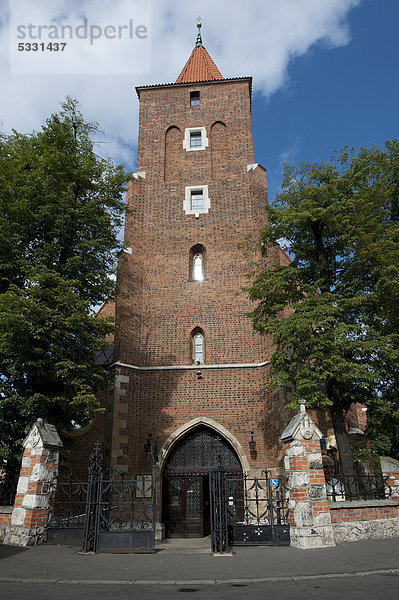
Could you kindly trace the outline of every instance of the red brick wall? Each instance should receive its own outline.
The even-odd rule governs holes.
[[[367,424],[367,412],[364,405],[359,403],[353,403],[347,413],[346,418],[348,426],[349,427],[359,428],[360,430],[365,431]]]
[[[115,359],[124,363],[147,366],[190,365],[192,361],[190,340],[192,330],[198,326],[205,332],[206,364],[259,363],[270,358],[272,351],[270,340],[253,332],[247,314],[252,307],[244,294],[236,294],[247,282],[248,258],[238,245],[249,235],[256,237],[265,221],[267,194],[265,172],[262,167],[247,172],[247,165],[254,163],[250,117],[250,89],[248,80],[210,83],[200,86],[201,102],[200,107],[189,107],[190,91],[198,87],[188,85],[148,88],[140,90],[140,121],[137,172],[145,172],[145,179],[135,180],[129,187],[128,202],[135,212],[126,219],[125,247],[133,247],[133,255],[123,254],[119,268],[120,295],[117,301],[117,334]],[[256,369],[203,370],[199,381],[193,371],[137,372],[122,368],[122,374],[130,377],[130,383],[124,385],[128,409],[126,430],[119,432],[129,438],[118,461],[134,469],[143,468],[143,446],[149,430],[156,436],[161,445],[177,427],[199,416],[209,417],[226,427],[239,441],[249,457],[248,443],[252,429],[257,443],[256,467],[279,465],[280,405],[274,392],[268,389],[267,367]],[[185,185],[208,185],[211,206],[208,214],[186,215],[183,209]],[[206,281],[189,281],[190,247],[200,243],[206,248]],[[184,129],[205,126],[210,147],[200,151],[186,151],[183,147]]]
[[[93,453],[94,444],[98,441],[100,442],[103,454],[105,454],[106,442],[105,433],[107,420],[110,416],[107,392],[103,391],[97,395],[101,405],[104,408],[105,412],[96,416],[90,424],[81,431],[72,432],[70,435],[66,435],[63,439],[64,446],[60,451],[59,475],[58,481],[67,481],[71,477],[77,480],[87,480],[90,455]]]
[[[378,519],[399,518],[399,505],[385,506],[368,506],[366,502],[366,506],[352,507],[330,506],[330,511],[332,523],[362,520],[373,520]]]
[[[11,512],[4,513],[0,512],[0,526],[7,525],[9,525],[11,522]]]
[[[265,169],[258,167],[248,171],[247,166],[254,164],[250,111],[250,79],[240,79],[205,83],[198,85],[184,84],[141,88],[137,168],[138,176],[128,185],[127,204],[134,211],[126,217],[124,247],[132,249],[132,254],[123,253],[119,260],[118,281],[120,292],[116,304],[116,323],[119,329],[115,339],[114,361],[141,367],[191,365],[191,332],[198,326],[205,333],[206,364],[223,366],[232,363],[261,363],[270,359],[273,349],[270,339],[253,332],[247,314],[253,307],[240,289],[248,283],[249,259],[261,258],[257,255],[248,256],[240,245],[250,237],[256,239],[266,221],[265,210],[267,191]],[[239,441],[253,468],[261,469],[280,466],[282,457],[280,435],[292,415],[283,411],[284,395],[269,388],[268,367],[250,368],[202,369],[202,378],[198,380],[194,370],[139,371],[122,367],[121,374],[131,379],[121,387],[126,395],[116,400],[112,416],[107,419],[106,458],[133,471],[149,469],[144,457],[143,445],[150,430],[161,445],[178,427],[197,417],[211,418],[224,427]],[[186,215],[183,209],[185,186],[209,185],[210,209],[208,214]],[[190,249],[195,245],[203,245],[206,252],[206,279],[201,282],[189,280]],[[205,150],[187,151],[182,147],[185,128],[205,127],[209,145]],[[277,248],[269,260],[285,265],[290,259]],[[257,458],[251,461],[248,446],[252,430],[257,444]],[[200,106],[190,108],[190,91],[200,89]]]
[[[127,390],[127,395],[122,401],[128,403],[127,429],[120,432],[128,436],[128,440],[123,449],[125,454],[118,459],[119,464],[126,464],[126,457],[129,456],[129,471],[149,470],[144,457],[143,447],[149,430],[156,436],[161,446],[172,432],[184,424],[200,416],[208,417],[223,425],[237,439],[249,459],[249,442],[252,430],[257,444],[257,454],[256,461],[251,461],[251,466],[261,468],[276,466],[280,463],[279,446],[283,426],[276,415],[275,399],[273,392],[267,389],[267,369],[201,370],[202,379],[197,379],[196,370],[136,373],[122,368],[122,373],[130,376],[130,382],[124,386]]]
[[[135,214],[126,220],[125,246],[133,248],[133,256],[124,255],[120,267],[121,294],[117,304],[118,324],[121,329],[118,339],[117,358],[123,362],[146,365],[190,364],[190,333],[195,326],[200,326],[206,334],[207,363],[263,361],[270,355],[270,345],[253,332],[246,314],[251,307],[243,295],[236,297],[236,293],[246,282],[247,260],[238,245],[249,233],[257,234],[265,219],[266,183],[263,171],[263,195],[249,185],[254,174],[247,172],[247,165],[254,162],[250,124],[248,82],[234,82],[201,86],[201,106],[189,108],[190,85],[142,90],[140,98],[140,126],[138,170],[146,173],[146,180],[130,185],[129,204],[135,208]],[[205,126],[209,139],[211,126],[218,118],[226,123],[231,146],[224,159],[229,167],[229,176],[211,178],[211,146],[202,151],[188,152],[182,148],[185,127]],[[177,176],[174,182],[164,183],[164,140],[166,131],[171,124],[180,128],[180,135]],[[199,218],[183,213],[185,185],[208,184],[211,206],[209,214],[201,214]],[[188,281],[189,249],[195,244],[202,244],[206,247],[207,265],[207,279],[203,282]]]
[[[115,318],[115,302],[112,300],[108,300],[108,301],[104,303],[97,313],[97,317],[103,318],[104,317],[111,317]],[[106,336],[107,341],[111,344],[112,344],[114,340],[114,334],[110,334]]]

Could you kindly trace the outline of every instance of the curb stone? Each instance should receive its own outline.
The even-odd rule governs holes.
[[[363,577],[377,575],[394,575],[399,574],[399,568],[381,569],[364,571],[321,574],[290,576],[254,578],[229,579],[177,580],[86,580],[31,578],[0,577],[0,582],[17,583],[30,583],[60,585],[160,585],[219,585],[228,584],[269,583],[288,581],[295,581],[314,580],[338,578],[357,577]]]

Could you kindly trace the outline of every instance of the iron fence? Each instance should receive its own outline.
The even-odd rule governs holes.
[[[129,476],[122,473],[111,471],[108,477],[93,477],[89,485],[89,491],[87,499],[83,549],[87,551],[144,551],[153,552],[155,548],[155,487],[156,475],[154,466],[153,473],[149,475]]]
[[[329,501],[337,502],[342,501],[367,500],[379,500],[391,497],[391,488],[387,482],[388,477],[379,476],[373,474],[352,476],[339,474],[339,475],[326,480],[326,487],[327,497]]]
[[[88,481],[75,481],[71,475],[69,481],[59,482],[54,485],[47,525],[47,541],[55,543],[72,543],[81,544],[85,519],[86,504],[88,488]]]
[[[288,491],[285,478],[281,477],[272,478],[269,471],[263,471],[261,477],[249,477],[245,474],[239,478],[226,478],[226,491],[227,495],[229,520],[230,524],[255,525],[263,525],[286,524],[288,517],[287,490]]]
[[[214,552],[226,552],[233,545],[286,545],[290,544],[288,517],[288,492],[285,477],[272,477],[270,471],[263,471],[261,477],[249,477],[245,474],[239,477],[233,477],[226,474],[222,468],[212,472],[210,478],[211,502],[211,521],[212,548]]]
[[[103,467],[99,444],[97,443],[91,456],[87,481],[75,481],[72,476],[69,481],[57,483],[54,488],[47,529],[47,541],[61,543],[69,542],[83,543],[83,550],[97,552],[102,551],[115,552],[154,551],[155,543],[155,496],[156,464],[153,465],[152,473],[148,475],[127,475],[109,467]]]

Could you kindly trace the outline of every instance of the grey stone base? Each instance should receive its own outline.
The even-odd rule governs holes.
[[[336,543],[340,543],[373,539],[380,539],[392,537],[399,537],[399,518],[389,518],[387,519],[382,519],[364,520],[334,523],[332,524]]]
[[[330,524],[326,526],[306,527],[291,527],[290,530],[291,546],[306,550],[306,549],[317,548],[332,547],[336,545],[333,528]]]
[[[18,525],[8,525],[3,528],[4,533],[2,541],[3,544],[26,547],[27,546],[37,545],[44,542],[46,538],[46,532],[44,527],[35,527],[29,528]]]
[[[13,506],[0,506],[0,514],[5,516],[4,517],[9,514],[9,520],[10,518],[13,510]],[[3,523],[1,524],[0,525],[0,543],[3,543],[4,537],[9,527],[9,524]]]
[[[4,540],[5,537],[8,530],[10,526],[8,525],[0,525],[0,543],[5,543]]]

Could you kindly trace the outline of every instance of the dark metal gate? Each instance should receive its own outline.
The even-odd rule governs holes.
[[[97,444],[91,459],[88,482],[77,482],[59,483],[55,491],[54,503],[48,525],[48,540],[57,542],[83,540],[83,551],[104,552],[153,552],[155,548],[155,520],[156,464],[153,465],[152,474],[146,475],[128,476],[122,473],[117,473],[114,469],[104,472],[101,465],[102,458]]]
[[[226,500],[226,470],[221,466],[210,473],[210,502],[211,542],[212,552],[227,552],[230,548],[231,544],[229,538],[228,526],[229,522],[228,506]]]
[[[280,477],[273,478],[268,471],[262,472],[262,477],[249,478],[245,474],[241,477],[228,476],[222,466],[210,473],[211,527],[212,552],[227,552],[234,545],[290,545],[288,517],[287,490],[284,478]]]

